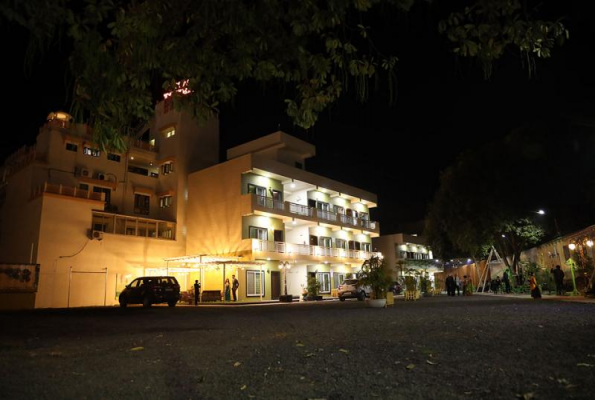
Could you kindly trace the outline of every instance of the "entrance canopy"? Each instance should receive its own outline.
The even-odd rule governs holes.
[[[249,266],[261,266],[266,263],[263,261],[240,261],[240,257],[223,257],[204,255],[193,255],[168,258],[163,259],[167,262],[169,272],[190,272],[202,269],[206,267],[217,267],[221,265],[242,267]],[[170,267],[170,263],[175,265]]]

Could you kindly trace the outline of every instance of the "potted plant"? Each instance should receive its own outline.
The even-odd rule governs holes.
[[[433,295],[431,281],[426,277],[421,275],[420,280],[420,289],[422,294],[423,292],[424,297],[429,297]]]
[[[363,286],[369,286],[371,295],[373,298],[369,300],[368,304],[372,307],[380,307],[382,308],[386,306],[386,296],[389,287],[392,281],[391,272],[383,259],[374,256],[364,262],[360,270],[357,274],[358,282]]]
[[[322,300],[322,296],[318,295],[320,288],[320,284],[317,280],[315,276],[309,276],[307,280],[307,295],[306,300],[310,301],[317,300]]]

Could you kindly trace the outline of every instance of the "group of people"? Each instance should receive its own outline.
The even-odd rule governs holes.
[[[461,281],[458,275],[453,276],[452,274],[449,274],[445,282],[447,293],[450,296],[455,296],[455,291],[457,296],[461,294],[466,295],[471,295],[473,291],[473,286],[471,280],[466,274]]]
[[[483,292],[485,293],[489,292],[496,293],[504,291],[506,293],[511,293],[511,284],[509,275],[507,271],[505,271],[502,280],[498,274],[495,279],[491,279],[490,281],[486,281],[485,285],[483,288]]]
[[[231,296],[233,293],[233,302],[237,301],[237,290],[239,287],[239,282],[235,275],[232,275],[232,283],[230,284],[229,278],[225,278],[224,291],[224,301],[231,301]],[[199,296],[201,284],[196,279],[195,281],[194,287],[195,305],[197,305],[199,301]]]

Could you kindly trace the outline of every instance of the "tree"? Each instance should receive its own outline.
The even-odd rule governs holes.
[[[27,1],[5,0],[0,7],[1,15],[31,31],[31,49],[45,51],[56,42],[66,42],[71,48],[69,62],[72,79],[72,112],[77,121],[90,123],[99,146],[123,149],[126,145],[125,135],[137,133],[133,128],[152,118],[154,104],[161,99],[164,91],[172,94],[175,107],[188,109],[203,120],[217,115],[220,104],[232,102],[241,82],[251,81],[286,87],[286,111],[297,125],[307,129],[315,124],[319,113],[337,101],[347,90],[354,88],[358,98],[363,101],[369,94],[369,80],[383,74],[393,99],[397,56],[385,53],[372,42],[372,25],[393,10],[408,11],[416,1],[412,0],[337,0],[315,1],[240,0],[198,1],[183,0],[111,1],[83,0]],[[484,69],[503,54],[504,49],[516,47],[527,54],[548,57],[556,40],[562,40],[566,31],[561,23],[536,21],[526,12],[521,18],[519,0],[473,0],[463,14],[451,14],[439,27],[456,45],[454,51],[461,56],[480,57]],[[479,17],[483,11],[489,11],[487,22]],[[417,2],[432,8],[432,3]]]
[[[593,141],[592,131],[582,129],[566,130],[564,135],[560,135],[561,129],[570,125],[567,120],[555,121],[544,121],[519,128],[505,137],[479,149],[462,154],[455,163],[444,171],[440,178],[440,186],[429,206],[426,234],[435,253],[448,258],[469,254],[477,258],[485,256],[490,246],[494,245],[503,257],[508,267],[517,272],[520,253],[544,239],[557,236],[551,217],[547,220],[536,212],[539,207],[546,207],[551,212],[567,217],[558,220],[563,231],[572,231],[591,222],[595,216],[595,207],[590,194],[594,188],[593,182],[584,179],[595,173],[595,169],[589,159]],[[570,195],[564,188],[572,188],[576,191]]]

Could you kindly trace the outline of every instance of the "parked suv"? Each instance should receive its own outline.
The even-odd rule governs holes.
[[[340,301],[345,301],[346,298],[356,298],[360,301],[362,301],[367,297],[369,297],[369,293],[370,291],[368,287],[362,286],[359,284],[357,279],[346,279],[338,288],[338,296]]]
[[[119,296],[119,302],[121,307],[125,307],[129,304],[143,304],[144,307],[149,307],[153,304],[163,303],[167,303],[170,307],[174,307],[180,298],[180,287],[175,277],[167,276],[162,276],[158,277],[140,277],[135,279],[129,284],[125,288]]]

